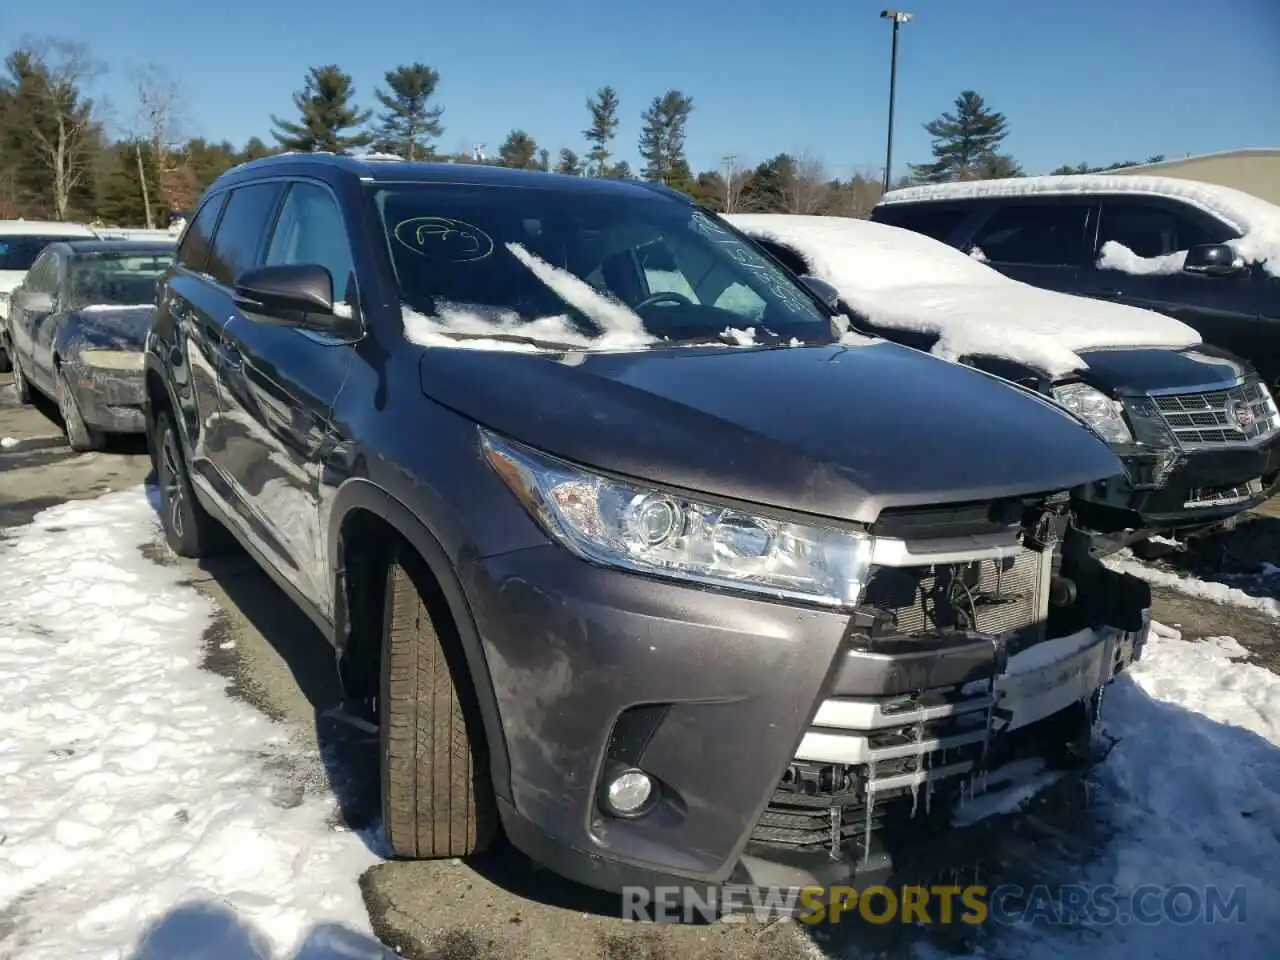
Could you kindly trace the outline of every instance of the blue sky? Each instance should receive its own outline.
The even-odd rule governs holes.
[[[439,147],[450,152],[481,141],[491,153],[514,126],[525,129],[554,154],[563,146],[584,152],[585,98],[604,83],[620,91],[622,117],[616,151],[635,165],[640,113],[655,95],[675,86],[695,99],[686,148],[694,171],[717,165],[730,152],[754,164],[780,151],[811,150],[837,175],[883,169],[891,26],[877,17],[883,0],[810,0],[805,4],[739,0],[646,0],[631,5],[601,0],[430,2],[426,0],[214,0],[58,0],[54,3],[5,3],[0,16],[0,47],[7,49],[28,36],[53,35],[83,41],[111,68],[97,86],[122,119],[129,111],[129,72],[149,62],[160,63],[183,82],[189,133],[241,143],[254,134],[271,141],[269,114],[293,118],[291,98],[309,65],[336,62],[353,75],[360,104],[368,105],[384,71],[400,63],[422,61],[439,70],[445,128]],[[1102,163],[1162,154],[1177,156],[1248,146],[1280,146],[1280,2],[1271,0],[1077,0],[1055,3],[1020,0],[902,0],[915,17],[900,33],[894,167],[928,158],[929,140],[921,125],[949,107],[960,89],[973,88],[1010,119],[1006,147],[1032,174],[1064,163]]]

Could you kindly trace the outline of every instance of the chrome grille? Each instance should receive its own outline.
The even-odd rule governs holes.
[[[1280,424],[1275,402],[1267,390],[1255,376],[1231,389],[1199,393],[1152,396],[1152,400],[1182,449],[1193,450],[1236,444],[1243,445],[1273,434]]]
[[[930,632],[936,628],[958,627],[998,635],[1044,622],[1047,605],[1047,575],[1051,561],[1051,553],[1025,549],[1010,557],[935,567],[880,567],[873,573],[866,590],[866,604],[891,612],[898,628],[903,634]],[[971,618],[976,612],[976,622],[955,622],[957,614]]]

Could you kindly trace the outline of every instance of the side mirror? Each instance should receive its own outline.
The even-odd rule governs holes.
[[[799,277],[800,281],[812,292],[822,299],[830,308],[834,309],[838,307],[840,296],[839,292],[833,285],[818,277],[806,274]]]
[[[1244,269],[1245,263],[1228,244],[1201,244],[1188,249],[1183,266],[1184,272],[1210,276],[1225,276],[1237,273]]]
[[[54,296],[50,293],[38,291],[23,291],[17,303],[24,311],[39,314],[53,313],[56,305]]]
[[[233,300],[239,309],[261,322],[327,331],[346,332],[349,322],[334,312],[332,276],[325,267],[313,264],[291,264],[257,268],[246,271],[237,278]]]

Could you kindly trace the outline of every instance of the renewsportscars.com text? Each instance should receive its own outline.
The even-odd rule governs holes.
[[[749,918],[767,920],[788,917],[810,924],[847,922],[939,925],[996,923],[1009,925],[1027,923],[1063,925],[1244,923],[1247,917],[1245,888],[1146,885],[1123,889],[1114,885],[1083,885],[1031,886],[1005,885],[990,887],[980,885],[870,886],[862,889],[846,886],[790,888],[729,885],[718,887],[669,886],[624,888],[622,895],[622,918],[649,922],[686,923],[703,921],[742,922]]]

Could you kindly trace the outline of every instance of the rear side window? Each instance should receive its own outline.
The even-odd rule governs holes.
[[[945,242],[967,215],[966,211],[953,208],[932,208],[925,206],[910,206],[903,204],[884,207],[873,217],[875,221],[905,229]]]
[[[1052,266],[1081,264],[1086,258],[1085,233],[1088,205],[1082,204],[1044,204],[1010,205],[1002,207],[979,230],[969,246],[979,248],[987,260],[995,263]]]
[[[280,183],[271,182],[248,185],[232,191],[216,233],[207,272],[223,285],[234,286],[237,277],[257,264],[267,229],[273,217],[281,189]]]
[[[1114,241],[1141,257],[1150,258],[1187,250],[1194,246],[1209,243],[1220,243],[1233,238],[1231,231],[1221,224],[1216,231],[1188,217],[1166,208],[1132,201],[1103,201],[1098,241],[1099,249],[1107,242]]]
[[[204,272],[209,257],[211,238],[218,215],[226,201],[226,194],[222,193],[208,200],[201,209],[195,221],[190,224],[185,233],[178,254],[178,261],[190,269],[199,272]]]

